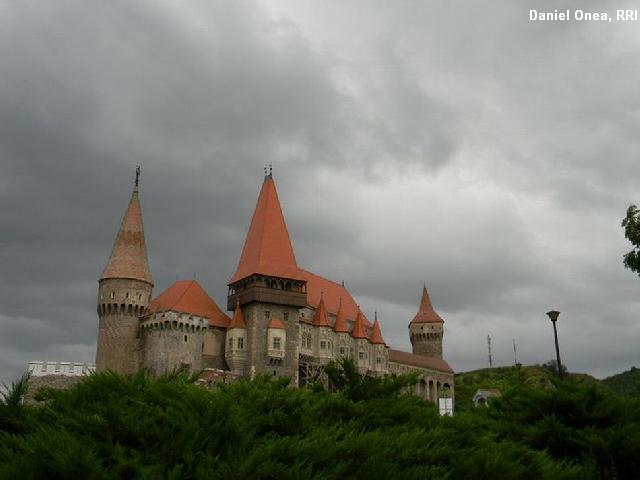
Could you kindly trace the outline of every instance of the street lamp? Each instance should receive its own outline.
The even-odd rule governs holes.
[[[554,334],[556,351],[557,357],[557,361],[558,375],[561,380],[562,378],[562,371],[560,355],[559,350],[558,336],[557,335],[556,322],[560,313],[561,312],[553,310],[546,313],[551,321],[553,325]]]

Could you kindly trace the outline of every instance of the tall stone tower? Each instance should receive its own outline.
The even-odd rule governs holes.
[[[147,312],[151,302],[153,283],[148,264],[138,187],[140,168],[136,169],[135,187],[107,264],[99,280],[97,307],[99,319],[99,329],[96,362],[98,371],[110,370],[128,374],[137,372],[141,365],[141,350],[139,324],[139,317]]]
[[[412,320],[409,325],[410,339],[412,345],[413,353],[420,355],[441,359],[443,358],[442,340],[444,331],[443,327],[444,321],[434,310],[425,285],[423,291],[419,310]]]
[[[265,177],[248,232],[236,272],[229,281],[227,310],[232,311],[239,305],[247,328],[246,336],[247,345],[245,369],[247,375],[251,377],[258,373],[265,373],[275,376],[289,376],[297,384],[298,366],[299,310],[307,305],[306,278],[303,271],[298,268],[273,179],[270,172]]]

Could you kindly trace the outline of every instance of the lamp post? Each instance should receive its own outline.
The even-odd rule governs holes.
[[[560,356],[558,339],[556,326],[556,322],[560,313],[559,311],[551,310],[553,311],[546,312],[551,321],[553,325],[554,334],[557,360],[558,375],[561,380],[562,378],[562,366]]]

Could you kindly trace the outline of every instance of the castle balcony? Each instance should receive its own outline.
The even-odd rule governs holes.
[[[305,307],[307,304],[307,299],[306,292],[287,290],[283,290],[260,286],[252,286],[247,289],[236,291],[228,296],[227,307],[228,310],[234,310],[237,304],[244,305],[252,302],[267,303],[299,307]]]

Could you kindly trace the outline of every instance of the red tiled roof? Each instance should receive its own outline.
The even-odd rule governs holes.
[[[342,302],[343,315],[354,322],[358,314],[359,308],[352,296],[344,286],[332,281],[314,274],[304,269],[300,269],[304,276],[307,282],[307,305],[313,308],[320,302],[321,297],[323,298],[327,312],[333,315],[337,314]],[[370,328],[372,325],[362,313],[365,326]]]
[[[136,186],[125,214],[107,264],[99,280],[111,278],[125,278],[141,280],[153,285],[152,279],[148,264],[141,209],[138,194],[138,187]]]
[[[329,321],[325,307],[324,300],[321,298],[320,302],[317,307],[314,318],[313,323],[314,326],[333,327]]]
[[[304,276],[297,265],[295,256],[282,212],[274,181],[269,175],[264,181],[254,212],[236,272],[229,281],[229,285],[253,274],[259,274],[299,280],[304,280]]]
[[[348,333],[349,331],[348,325],[346,321],[341,303],[340,303],[336,317],[334,325],[334,331],[337,333],[344,333],[344,332]]]
[[[235,328],[243,329],[247,329],[243,316],[242,312],[238,304],[235,309],[233,317],[227,328],[229,330]]]
[[[419,310],[410,323],[444,323],[443,319],[435,312],[432,305],[425,284],[423,291],[420,305]]]
[[[388,351],[389,362],[402,364],[419,367],[445,372],[450,373],[455,373],[445,360],[433,358],[401,351],[390,349]]]
[[[368,338],[366,332],[364,328],[364,321],[362,313],[359,311],[355,321],[353,329],[352,328],[351,335],[355,338]]]
[[[376,318],[373,325],[371,336],[369,337],[369,341],[373,344],[385,344],[377,318]]]
[[[223,313],[219,307],[195,280],[184,280],[176,282],[152,301],[150,307],[150,312],[153,313],[163,311],[176,311],[198,316],[207,317],[211,326],[227,328],[230,322],[229,317]]]
[[[279,329],[286,330],[285,326],[281,320],[277,318],[272,318],[268,326],[268,328]]]

